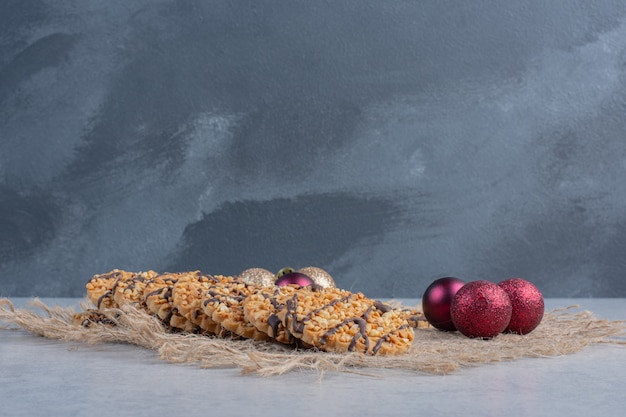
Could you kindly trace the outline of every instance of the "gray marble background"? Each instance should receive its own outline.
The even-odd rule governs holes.
[[[113,269],[174,271],[200,269],[208,273],[235,274],[249,267],[319,266],[328,270],[340,286],[380,297],[419,297],[431,281],[444,275],[496,281],[515,276],[533,281],[547,297],[626,296],[626,184],[626,1],[343,1],[0,0],[0,296],[82,296],[87,278]]]

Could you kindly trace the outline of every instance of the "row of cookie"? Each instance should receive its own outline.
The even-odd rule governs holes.
[[[404,352],[409,348],[414,337],[413,327],[426,327],[426,321],[418,311],[396,308],[356,293],[336,288],[322,288],[316,285],[301,287],[295,285],[269,286],[246,281],[238,277],[205,275],[198,271],[178,273],[158,274],[153,271],[138,273],[116,270],[106,274],[96,275],[86,285],[88,296],[100,311],[131,304],[158,316],[164,324],[176,330],[222,336],[237,336],[258,340],[269,340],[335,352],[358,351],[373,354],[395,354]],[[88,325],[97,314],[93,312],[86,312],[76,318]]]

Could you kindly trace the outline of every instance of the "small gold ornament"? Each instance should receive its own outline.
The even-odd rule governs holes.
[[[258,284],[265,287],[272,286],[274,285],[275,277],[273,273],[266,269],[262,268],[249,268],[240,273],[239,276],[244,282]]]
[[[297,272],[301,273],[308,276],[318,285],[324,288],[332,288],[336,287],[335,282],[330,274],[324,270],[320,268],[312,266],[300,268]]]

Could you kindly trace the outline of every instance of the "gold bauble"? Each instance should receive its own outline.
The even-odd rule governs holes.
[[[274,274],[268,270],[263,268],[250,268],[240,272],[239,276],[244,282],[257,284],[266,287],[273,286],[276,278]]]
[[[317,267],[311,266],[310,266],[299,269],[297,272],[301,273],[308,276],[318,285],[324,288],[332,288],[337,287],[332,277],[329,273],[322,269]]]

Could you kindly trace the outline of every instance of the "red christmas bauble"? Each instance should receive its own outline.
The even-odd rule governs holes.
[[[427,288],[422,297],[422,307],[424,315],[428,322],[434,327],[440,330],[449,331],[457,330],[451,320],[450,309],[452,300],[457,291],[466,284],[463,280],[453,277],[444,277],[436,280],[432,283]]]
[[[282,286],[287,285],[294,284],[298,285],[302,287],[313,285],[314,281],[308,276],[304,274],[296,272],[289,272],[282,275],[277,278],[275,282],[275,286]]]
[[[534,330],[540,323],[543,317],[544,311],[544,300],[540,291],[530,282],[521,278],[510,278],[499,283],[498,285],[507,292],[512,305],[512,313],[510,321],[507,328],[503,331],[520,334],[527,334]]]
[[[485,280],[471,281],[458,290],[451,303],[451,319],[458,331],[464,335],[473,338],[492,338],[499,334],[508,326],[512,312],[512,306],[506,291],[494,283]]]

